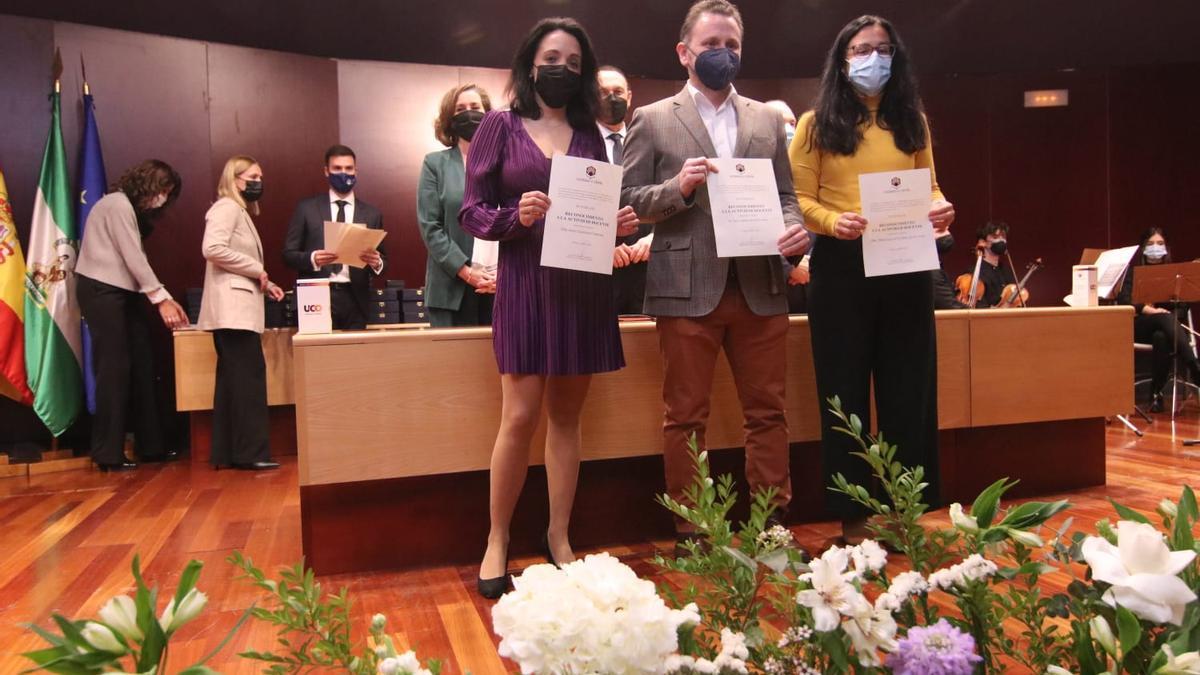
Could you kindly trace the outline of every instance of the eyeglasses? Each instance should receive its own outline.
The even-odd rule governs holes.
[[[896,50],[896,46],[891,43],[881,43],[877,45],[872,45],[868,43],[863,43],[851,46],[847,48],[847,53],[852,56],[866,56],[872,53],[873,51],[878,53],[882,56],[893,56]]]

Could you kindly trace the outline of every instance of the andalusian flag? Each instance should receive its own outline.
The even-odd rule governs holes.
[[[78,205],[78,225],[80,242],[87,236],[85,227],[88,215],[93,207],[105,194],[107,183],[97,124],[95,119],[93,98],[84,76],[83,96],[84,122],[78,169],[78,187],[80,194]],[[83,376],[87,410],[94,415],[96,409],[96,392],[95,367],[92,351],[92,341],[86,321],[81,324]]]
[[[0,376],[0,394],[26,405],[33,404],[33,395],[27,384],[24,356],[24,297],[25,263],[20,246],[4,179],[0,172]]]
[[[26,366],[29,386],[34,395],[34,409],[42,421],[55,436],[61,435],[75,420],[82,408],[80,314],[75,295],[74,269],[77,257],[77,237],[74,220],[73,193],[69,186],[64,144],[60,124],[60,97],[57,81],[51,98],[52,115],[33,212],[29,243],[25,305]]]

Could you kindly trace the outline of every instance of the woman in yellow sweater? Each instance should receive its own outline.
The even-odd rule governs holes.
[[[936,504],[938,488],[936,354],[932,278],[927,272],[871,277],[864,276],[861,237],[870,224],[861,214],[859,174],[934,167],[930,135],[904,45],[890,22],[877,16],[862,16],[843,27],[829,51],[815,108],[801,117],[790,151],[796,193],[809,229],[818,235],[810,259],[809,314],[817,386],[821,402],[837,394],[845,410],[859,415],[869,427],[869,390],[874,379],[878,424],[888,440],[899,445],[899,458],[907,465],[923,464],[929,484],[925,494]],[[849,454],[857,449],[849,438],[832,430],[837,422],[827,410],[822,411],[823,466],[827,477],[839,472],[859,485],[868,483],[867,464]],[[854,544],[866,534],[864,512],[836,494],[834,508],[842,515],[844,539]],[[934,174],[930,237],[950,227],[955,211],[940,193]]]

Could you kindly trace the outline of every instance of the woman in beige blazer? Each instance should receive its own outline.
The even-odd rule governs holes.
[[[276,301],[283,299],[283,291],[269,279],[264,267],[262,244],[251,216],[259,213],[257,201],[262,195],[262,169],[252,157],[237,155],[226,161],[218,186],[218,199],[207,213],[202,249],[207,264],[198,328],[212,332],[218,357],[215,388],[211,462],[217,468],[232,466],[241,469],[258,470],[278,468],[278,464],[270,460],[268,442],[268,418],[265,367],[260,335],[264,329],[264,294]]]

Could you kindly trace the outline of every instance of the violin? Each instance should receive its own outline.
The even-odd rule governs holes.
[[[983,281],[977,278],[974,279],[974,284],[972,284],[972,279],[973,275],[969,273],[964,273],[957,277],[955,284],[957,291],[957,301],[965,305],[969,306],[972,294],[972,286],[974,290],[973,296],[977,299],[985,296],[985,285]]]
[[[1006,308],[1013,307],[1016,302],[1018,306],[1025,307],[1030,296],[1029,292],[1026,286],[1029,279],[1036,271],[1044,266],[1041,258],[1037,258],[1032,262],[1027,264],[1025,273],[1019,283],[1015,284],[1008,284],[1003,288],[1000,303],[996,306],[999,308]]]
[[[963,274],[957,278],[955,283],[958,291],[957,300],[968,308],[974,309],[979,299],[985,294],[985,284],[980,278],[983,255],[983,248],[976,245],[976,260],[972,274]]]

